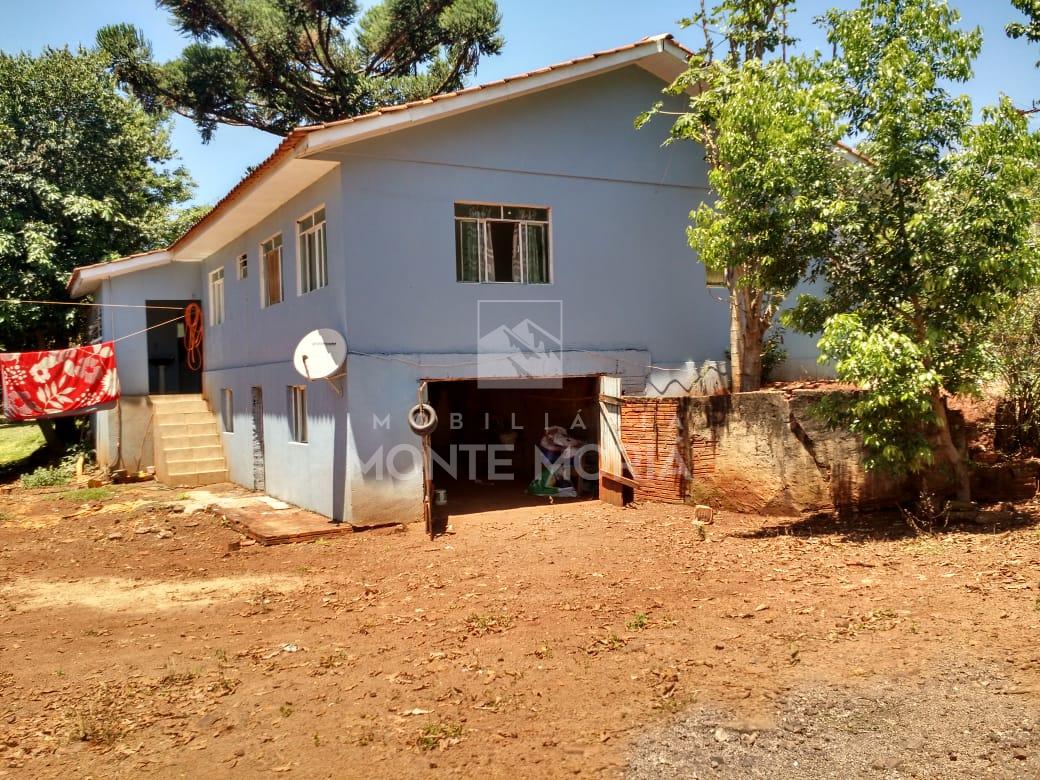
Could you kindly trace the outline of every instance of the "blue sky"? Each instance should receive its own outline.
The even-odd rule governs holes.
[[[625,43],[656,33],[671,32],[692,48],[699,43],[697,30],[679,30],[676,20],[689,14],[698,0],[499,0],[506,46],[503,55],[483,61],[475,80],[487,81]],[[172,58],[185,43],[170,25],[167,15],[156,10],[151,0],[1,0],[6,7],[0,34],[0,49],[9,52],[24,50],[37,51],[46,46],[92,44],[96,29],[108,23],[127,22],[140,26],[151,40],[158,58]],[[978,106],[989,103],[1002,91],[1023,105],[1040,96],[1040,72],[1034,67],[1040,48],[1007,39],[1002,26],[1017,15],[1010,3],[999,0],[953,0],[967,26],[981,26],[985,37],[984,51],[976,64],[976,76],[966,90]],[[178,119],[173,141],[197,183],[196,202],[214,203],[238,181],[247,166],[261,161],[278,143],[274,136],[250,129],[220,127],[212,143],[203,145],[190,121]],[[826,48],[822,35],[811,20],[828,7],[855,5],[847,0],[802,0],[791,26],[805,49]]]

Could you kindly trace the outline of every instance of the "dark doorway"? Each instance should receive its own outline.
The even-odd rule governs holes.
[[[598,472],[597,449],[581,447],[581,469],[566,469],[566,483],[543,483],[545,451],[538,455],[549,428],[562,428],[579,443],[595,445],[599,437],[598,377],[570,377],[562,379],[559,388],[545,388],[532,381],[530,389],[522,382],[497,383],[471,380],[429,381],[427,390],[429,402],[436,410],[440,423],[431,437],[433,491],[444,490],[448,503],[434,506],[435,527],[442,527],[450,516],[547,504],[551,501],[593,498],[599,493],[595,476]],[[544,488],[552,484],[558,487],[569,484],[571,492],[552,496]]]
[[[187,353],[185,341],[185,324],[183,319],[173,321],[191,300],[147,300],[146,305],[150,307],[146,311],[149,384],[149,393],[153,395],[170,394],[201,394],[201,371],[193,371],[187,367]]]
[[[252,389],[252,422],[253,472],[253,489],[257,491],[266,491],[263,419],[263,396],[261,387],[255,386]]]

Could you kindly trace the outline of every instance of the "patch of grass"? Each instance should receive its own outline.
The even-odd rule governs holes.
[[[115,492],[107,488],[99,487],[94,488],[85,488],[67,491],[61,494],[61,498],[77,502],[90,502],[103,501],[114,496]]]
[[[64,485],[68,483],[72,475],[72,470],[65,466],[47,467],[41,466],[29,474],[23,476],[21,479],[23,486],[27,488],[37,488]]]
[[[460,741],[463,729],[461,724],[447,723],[430,723],[423,728],[416,740],[416,745],[423,751],[430,751],[438,749],[443,749]]]
[[[648,614],[640,612],[633,616],[633,618],[626,623],[626,627],[630,630],[642,630],[647,627],[649,620]]]
[[[34,423],[27,424],[0,424],[0,467],[19,462],[27,458],[33,454],[45,444],[43,436],[38,426]]]

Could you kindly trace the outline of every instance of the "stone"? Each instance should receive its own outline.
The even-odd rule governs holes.
[[[160,539],[168,539],[174,536],[173,532],[169,530],[160,530],[156,536]]]
[[[107,540],[119,540],[123,539],[123,534],[119,532],[112,532],[107,535]]]

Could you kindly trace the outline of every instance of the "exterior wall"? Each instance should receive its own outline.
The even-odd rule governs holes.
[[[659,372],[642,389],[655,394],[685,395],[697,379],[717,383],[727,345],[726,306],[706,290],[703,267],[696,263],[684,238],[689,213],[708,193],[703,155],[691,143],[660,147],[668,127],[662,120],[636,133],[632,119],[661,96],[662,82],[637,66],[350,146],[328,155],[342,161],[347,253],[348,338],[352,348],[369,352],[475,352],[478,302],[483,299],[549,299],[563,302],[563,342],[566,349],[613,350],[624,348],[649,351],[654,365],[684,370]],[[459,284],[455,272],[454,203],[458,201],[540,205],[551,208],[553,282],[547,285]]]
[[[198,279],[206,288],[204,308],[207,312],[203,388],[213,410],[219,410],[220,389],[231,388],[234,401],[234,431],[222,433],[231,481],[253,486],[253,461],[251,387],[263,388],[266,493],[339,520],[350,516],[345,501],[347,401],[324,382],[307,383],[293,368],[292,359],[297,342],[308,332],[319,327],[348,331],[345,314],[347,281],[344,257],[349,237],[345,234],[339,172],[333,171],[197,267]],[[327,210],[328,286],[298,296],[296,220],[323,204]],[[283,237],[282,266],[284,301],[266,308],[261,307],[260,244],[280,231]],[[288,386],[307,384],[308,442],[304,444],[289,441]],[[222,325],[208,325],[208,273],[224,266],[225,317]],[[236,261],[243,252],[248,258],[248,278],[238,280]]]
[[[168,265],[129,274],[104,281],[97,295],[97,303],[108,305],[143,306],[147,299],[185,300],[202,298],[202,286],[197,263],[173,263]],[[142,335],[116,342],[115,349],[121,389],[124,396],[145,396],[149,394],[147,339]],[[146,310],[142,308],[102,308],[101,331],[103,339],[114,339],[146,329]],[[176,316],[176,312],[171,312],[171,317]]]
[[[94,417],[95,447],[99,466],[115,468],[120,457],[124,468],[144,469],[154,464],[151,424],[151,411],[147,401],[149,390],[147,340],[145,334],[115,342],[115,350],[122,397],[117,408],[96,413]],[[95,296],[98,303],[109,305],[143,306],[148,299],[201,299],[202,286],[197,263],[175,263],[105,280]],[[115,339],[144,330],[147,326],[145,308],[101,308],[101,339]]]

